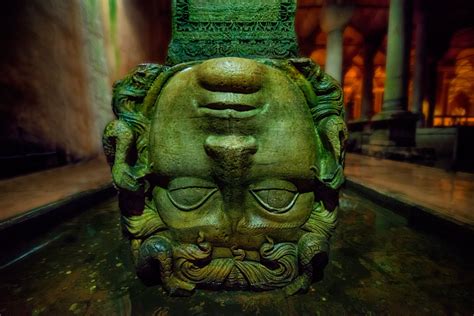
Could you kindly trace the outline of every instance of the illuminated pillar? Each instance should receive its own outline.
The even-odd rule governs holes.
[[[410,149],[415,146],[416,126],[416,121],[417,117],[407,110],[408,82],[409,59],[411,26],[411,0],[390,0],[388,33],[387,40],[386,73],[383,104],[381,112],[372,117],[370,124],[371,132],[369,142],[366,146],[362,148],[363,153],[383,157],[392,157],[395,155],[410,157],[414,151]]]
[[[409,26],[411,21],[410,14],[410,0],[391,0],[390,2],[387,49],[386,75],[384,99],[381,115],[386,116],[398,112],[402,112],[407,110],[408,73],[408,69],[410,42],[410,30]]]
[[[327,34],[327,55],[326,60],[325,71],[339,82],[342,83],[342,75],[343,53],[343,29],[334,29]]]
[[[427,57],[426,46],[426,34],[425,15],[420,7],[418,7],[416,21],[417,22],[415,36],[415,65],[413,83],[413,101],[412,112],[419,117],[417,124],[420,128],[426,124],[423,117],[423,101],[425,93],[426,71],[426,61]]]
[[[352,7],[343,5],[329,4],[323,8],[321,24],[321,28],[327,33],[326,62],[325,67],[325,72],[332,76],[334,78],[340,83],[342,82],[343,70],[343,32],[346,25],[350,20],[352,13]]]

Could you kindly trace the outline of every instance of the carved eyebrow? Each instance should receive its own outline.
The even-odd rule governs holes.
[[[286,180],[276,179],[266,179],[253,184],[252,183],[249,187],[250,190],[258,191],[259,190],[266,190],[270,189],[281,190],[285,190],[291,192],[298,192],[298,188],[291,182]]]
[[[217,186],[213,183],[207,180],[201,178],[187,177],[180,177],[172,180],[170,182],[168,186],[168,191],[173,191],[181,189],[190,188],[217,188]]]
[[[293,193],[297,193],[298,191],[297,189],[280,187],[276,186],[264,186],[266,187],[259,186],[255,186],[248,190],[256,192],[266,190],[274,190],[285,191]]]
[[[203,189],[217,189],[216,186],[211,186],[193,185],[186,185],[177,187],[169,188],[168,191],[172,192],[185,189],[190,189],[194,188]]]

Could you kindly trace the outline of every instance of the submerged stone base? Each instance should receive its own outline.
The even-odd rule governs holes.
[[[433,148],[422,148],[410,147],[388,146],[369,144],[365,144],[367,145],[362,145],[362,154],[379,158],[395,160],[406,161],[414,161],[428,164],[432,163],[435,159],[435,152]]]

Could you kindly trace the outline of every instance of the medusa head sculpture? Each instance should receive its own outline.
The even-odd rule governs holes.
[[[113,93],[113,109],[117,119],[107,125],[104,135],[104,148],[112,170],[113,181],[119,192],[119,203],[124,234],[129,238],[138,276],[147,284],[161,284],[171,295],[189,295],[198,287],[221,289],[264,290],[282,289],[288,295],[307,290],[311,282],[320,279],[328,258],[329,239],[336,225],[339,188],[343,182],[344,148],[347,132],[344,120],[342,92],[340,86],[308,58],[297,58],[297,46],[293,23],[297,0],[243,0],[235,1],[209,0],[173,0],[173,32],[166,65],[141,64],[124,79],[115,83]]]
[[[195,287],[264,290],[281,288],[289,295],[306,290],[312,282],[319,279],[327,262],[328,243],[337,221],[338,191],[343,181],[344,145],[347,133],[343,118],[342,94],[340,86],[309,59],[251,59],[225,57],[168,66],[145,64],[139,66],[123,80],[114,85],[113,108],[117,119],[107,125],[104,136],[104,148],[112,168],[113,180],[118,191],[124,233],[130,240],[138,275],[148,284],[161,283],[170,294],[185,295],[192,293]]]

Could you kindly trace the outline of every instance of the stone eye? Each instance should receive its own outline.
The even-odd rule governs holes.
[[[293,207],[299,194],[296,187],[292,183],[281,180],[266,180],[251,187],[250,192],[262,207],[271,212],[278,214],[287,212]]]
[[[218,190],[216,186],[204,180],[192,178],[179,178],[170,182],[167,193],[168,196],[173,205],[183,211],[191,211],[201,206]]]

